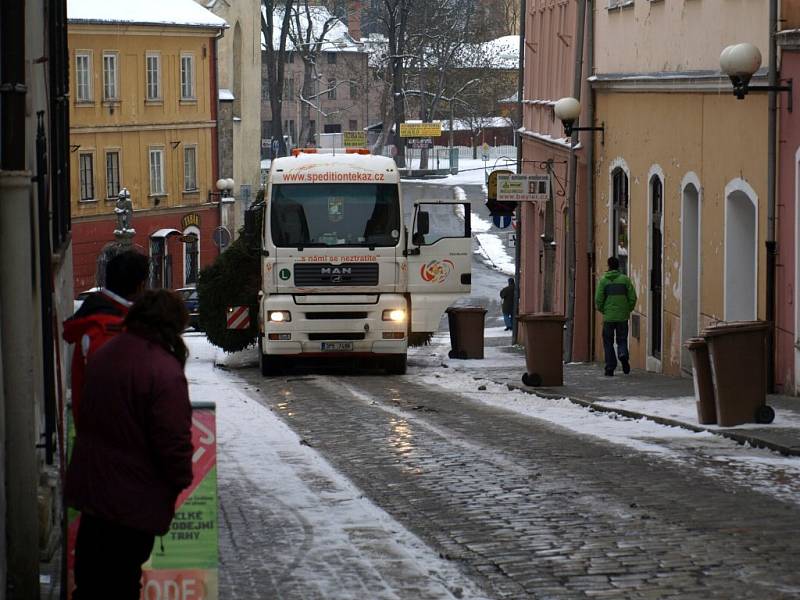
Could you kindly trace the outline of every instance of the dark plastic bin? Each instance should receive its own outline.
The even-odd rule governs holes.
[[[484,326],[486,310],[480,307],[451,307],[446,310],[448,317],[451,345],[450,358],[459,359],[484,359]]]
[[[527,371],[522,377],[522,381],[525,385],[534,386],[563,386],[563,330],[566,319],[563,315],[548,313],[527,313],[518,315],[518,320],[522,326]]]
[[[693,365],[693,377],[698,423],[703,424],[717,424],[717,417],[715,396],[707,343],[704,338],[690,338],[683,344],[691,353]]]
[[[704,329],[702,334],[708,345],[712,376],[716,401],[717,423],[721,426],[733,426],[749,422],[770,423],[774,420],[774,410],[766,404],[766,344],[769,324],[763,321],[743,321],[715,325]]]

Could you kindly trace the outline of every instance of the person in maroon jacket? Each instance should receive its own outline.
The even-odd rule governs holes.
[[[155,537],[168,531],[179,493],[192,482],[191,408],[184,368],[188,351],[180,335],[188,321],[188,314],[181,298],[172,291],[145,291],[131,307],[124,322],[125,330],[98,349],[88,363],[83,398],[79,408],[78,433],[67,474],[65,492],[67,504],[82,512],[75,552],[75,583],[74,600],[114,599],[119,600],[139,600],[141,586],[141,566],[150,555]]]

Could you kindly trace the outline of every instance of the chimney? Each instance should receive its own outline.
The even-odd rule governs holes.
[[[348,0],[347,5],[347,23],[350,36],[356,41],[360,41],[362,35],[361,30],[361,21],[363,9],[363,0]]]

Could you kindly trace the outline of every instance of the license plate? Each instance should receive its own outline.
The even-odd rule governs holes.
[[[335,352],[352,351],[353,349],[353,342],[321,342],[321,351]]]

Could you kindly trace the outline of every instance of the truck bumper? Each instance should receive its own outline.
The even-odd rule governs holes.
[[[408,307],[405,298],[398,294],[381,294],[375,296],[375,302],[368,304],[361,302],[348,303],[347,295],[340,297],[335,304],[326,302],[318,304],[309,302],[309,297],[302,303],[298,303],[292,295],[274,295],[262,299],[263,331],[261,353],[268,355],[342,356],[364,354],[403,354],[407,352]],[[400,322],[383,320],[384,311],[402,309],[406,311],[407,318]],[[284,311],[290,314],[291,320],[277,322],[269,320],[269,314],[276,311]],[[364,300],[362,295],[357,300]]]

